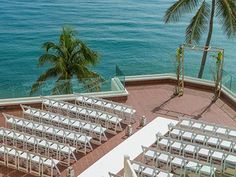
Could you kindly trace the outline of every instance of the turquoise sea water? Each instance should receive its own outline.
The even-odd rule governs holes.
[[[37,77],[45,68],[36,68],[38,58],[43,51],[41,48],[41,44],[46,41],[56,41],[62,25],[69,25],[74,27],[79,31],[78,36],[82,39],[86,41],[89,46],[100,53],[101,57],[101,63],[96,67],[96,71],[101,72],[105,78],[114,75],[115,65],[117,64],[123,69],[126,74],[138,74],[159,73],[171,70],[173,66],[171,62],[174,58],[176,49],[178,45],[184,42],[184,34],[185,28],[191,18],[186,15],[180,23],[164,25],[163,20],[164,11],[173,3],[173,0],[151,0],[147,1],[139,0],[37,0],[32,1],[28,0],[0,0],[0,61],[0,87],[1,96],[13,91],[8,87],[15,84],[19,88],[23,88],[35,81]],[[218,23],[216,23],[213,36],[212,45],[225,48],[225,70],[230,73],[236,75],[236,40],[229,40],[224,36]],[[200,63],[199,58],[195,55],[191,55],[186,62],[190,65],[186,68],[187,72],[196,74]]]

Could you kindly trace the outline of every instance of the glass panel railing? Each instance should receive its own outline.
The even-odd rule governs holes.
[[[104,79],[104,81],[98,83],[94,82],[88,83],[90,87],[86,87],[80,82],[75,78],[71,80],[71,93],[85,93],[90,92],[122,90],[125,86],[125,77],[128,76],[140,75],[163,74],[169,74],[176,75],[176,60],[169,60],[165,59],[161,61],[152,62],[154,61],[148,61],[143,64],[142,62],[142,67],[139,66],[140,63],[132,63],[133,66],[121,65],[115,67],[115,74],[108,77]],[[24,80],[11,81],[3,80],[0,84],[1,91],[0,92],[0,99],[6,98],[10,98],[29,97],[31,89],[33,82],[25,76],[24,75]],[[236,76],[223,70],[223,75],[222,82],[223,86],[229,90],[236,95]],[[43,96],[52,95],[51,91],[55,85],[55,80],[47,80],[49,81],[43,82],[42,87],[35,93],[30,96]],[[207,63],[205,69],[203,79],[213,81],[215,80],[216,65],[214,60],[207,61],[213,63]],[[186,61],[184,67],[184,72],[185,76],[189,76],[197,79],[197,72],[194,71],[200,68],[196,68],[197,64],[193,64],[192,62]],[[60,89],[55,89],[53,94],[57,95],[61,95],[67,93],[65,85],[69,82],[65,80],[58,83]],[[121,84],[117,86],[117,84],[113,84],[112,78],[115,76],[119,79]],[[86,84],[86,80],[89,81],[89,79],[83,79]]]
[[[236,95],[236,76],[235,76],[232,74],[225,71],[223,71],[223,77],[222,82],[224,86]]]
[[[100,82],[92,81],[89,79],[83,79],[83,85],[80,80],[79,82],[77,79],[73,79],[69,81],[67,80],[62,80],[58,82],[56,84],[54,80],[50,80],[43,82],[41,87],[35,92],[32,94],[30,94],[31,89],[33,82],[23,80],[21,81],[9,82],[1,83],[0,86],[1,90],[0,95],[0,99],[9,98],[17,98],[24,97],[37,96],[58,95],[77,93],[81,93],[96,92],[114,91],[114,89],[118,90],[112,86],[112,78],[107,78]],[[70,87],[66,87],[70,82],[71,86]],[[123,88],[119,88],[120,91]],[[56,89],[55,85],[57,85]]]
[[[119,78],[119,79],[122,84],[124,88],[125,86],[125,75],[121,69],[120,69],[118,65],[116,65],[116,70],[115,68],[116,72],[116,77]]]
[[[132,70],[131,67],[120,65],[118,66],[125,76],[143,75],[158,74],[176,74],[176,62],[174,61],[166,61],[165,64],[161,63],[154,63],[146,62],[146,64],[143,64],[142,67],[135,67],[135,64]],[[215,61],[216,60],[208,60],[206,63],[204,72],[202,80],[207,81],[215,81],[216,77],[217,68]],[[236,94],[236,76],[223,70],[222,81],[222,85],[232,92],[235,96]],[[188,61],[184,63],[184,75],[187,76],[198,79],[199,64],[195,64]],[[155,69],[152,68],[156,68],[154,73],[153,69],[154,70]]]

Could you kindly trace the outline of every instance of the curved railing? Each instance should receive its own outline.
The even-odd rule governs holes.
[[[31,95],[30,96],[31,87],[33,83],[29,81],[25,80],[11,82],[11,81],[4,82],[0,83],[0,99],[11,98],[30,97],[41,96],[56,95],[60,95],[68,93],[68,94],[79,93],[95,92],[106,91],[110,91],[113,89],[111,83],[111,79],[113,78],[107,78],[103,80],[105,81],[97,82],[93,82],[89,83],[89,87],[84,85],[76,79],[72,79],[71,82],[72,84],[71,93],[66,92],[64,86],[67,81],[68,80],[63,80],[57,83],[57,84],[61,86],[60,89],[56,89],[52,94],[52,90],[56,83],[52,80],[42,82],[42,87],[36,92]]]
[[[110,76],[106,78],[101,82],[95,83],[90,84],[89,88],[84,86],[83,84],[76,79],[71,79],[72,87],[72,93],[88,93],[114,91],[121,90],[125,90],[125,76],[137,76],[143,75],[143,77],[148,75],[152,76],[158,76],[169,75],[175,77],[175,62],[171,61],[166,61],[155,64],[147,61],[142,67],[136,67],[134,62],[133,67],[121,66],[116,65],[115,70],[115,74]],[[37,92],[30,96],[31,85],[32,87],[33,82],[28,79],[23,79],[19,81],[4,81],[0,82],[0,99],[29,97],[44,96],[52,95],[51,91],[54,86],[55,82],[51,80],[43,82],[42,86]],[[187,63],[185,67],[185,73],[186,78],[190,77],[192,79],[198,81],[208,82],[208,81],[212,83],[214,80],[214,68],[206,67],[205,72],[204,78],[200,79],[196,77],[196,72],[192,72],[191,70],[194,66],[188,63]],[[236,98],[236,76],[231,73],[224,71],[223,70],[222,84],[224,89],[229,92]],[[54,92],[54,95],[63,95],[65,94],[63,85],[68,81],[64,80],[58,84],[62,85],[62,89],[60,91],[59,89]],[[118,79],[120,84],[114,84],[114,78]],[[21,78],[26,78],[25,76]],[[149,68],[152,67],[152,69]]]
[[[163,66],[163,68],[161,65],[157,66],[156,67],[157,68],[156,72],[149,72],[148,67],[155,67],[155,65],[154,66],[150,64],[150,65],[145,66],[145,65],[141,68],[143,69],[136,68],[132,70],[129,70],[127,67],[123,66],[117,66],[122,73],[126,76],[134,76],[143,75],[144,78],[147,75],[154,75],[159,76],[167,75],[176,76],[175,71],[175,67],[173,63],[171,62],[170,62],[166,65],[170,67]],[[185,74],[186,78],[190,78],[196,81],[201,81],[206,83],[207,82],[212,83],[215,81],[214,72],[215,72],[214,68],[210,67],[206,67],[205,69],[205,73],[202,79],[200,79],[196,77],[197,74],[196,70],[195,72],[193,71],[192,73],[191,68],[195,66],[194,65],[188,64],[185,67],[185,71],[184,76]],[[236,75],[235,75],[224,70],[223,69],[222,78],[222,85],[224,89],[228,92],[230,92],[236,99]],[[157,69],[162,67],[161,71]]]

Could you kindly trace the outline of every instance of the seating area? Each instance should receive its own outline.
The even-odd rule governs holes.
[[[33,152],[42,154],[48,157],[52,157],[58,160],[59,160],[66,165],[69,166],[75,161],[77,160],[75,156],[76,147],[71,147],[71,146],[44,138],[43,138],[22,132],[17,131],[10,129],[4,128],[0,128],[0,139],[1,143],[12,146],[21,148],[21,146],[23,150],[33,151]]]
[[[184,142],[180,140],[177,140],[167,137],[158,136],[157,143],[157,145],[160,149],[165,150],[173,154],[176,154],[181,155],[186,157],[195,158],[199,160],[203,160],[207,162],[213,163],[218,165],[223,166],[223,163],[227,161],[227,157],[230,155],[234,156],[234,154],[230,153],[214,148],[208,147],[209,146],[197,145],[193,143],[185,142]]]
[[[5,118],[6,126],[6,127],[10,127],[12,129],[27,133],[36,135],[37,136],[46,138],[63,143],[68,144],[76,148],[77,152],[79,151],[84,153],[85,154],[89,151],[93,149],[91,145],[90,141],[92,138],[84,134],[77,132],[60,128],[45,124],[39,123],[32,121],[24,119],[19,118],[15,116],[6,114],[3,114]]]
[[[175,125],[169,124],[169,131],[164,135],[158,132],[156,136],[156,140],[151,147],[142,146],[142,154],[134,162],[130,161],[132,165],[131,167],[135,172],[137,177],[157,177],[159,172],[163,169],[166,174],[162,176],[188,176],[211,177],[229,176],[236,177],[236,140],[234,136],[234,128],[218,125],[187,118],[179,118],[179,122]],[[115,176],[111,172],[109,176]]]
[[[197,131],[210,133],[211,135],[215,135],[224,136],[228,138],[236,139],[236,129],[220,125],[213,124],[200,121],[186,118],[181,117],[178,125],[176,126],[181,127],[185,127],[191,129],[193,129]]]
[[[17,116],[9,114],[3,113],[2,114],[5,119],[5,127],[0,127],[0,139],[1,143],[0,150],[0,163],[5,166],[11,168],[35,175],[40,176],[60,176],[60,168],[64,169],[72,165],[83,155],[93,151],[93,144],[98,146],[107,141],[109,137],[123,130],[122,125],[123,119],[114,113],[85,105],[81,106],[67,102],[47,98],[43,97],[42,100],[42,109],[35,108],[24,105],[20,105],[22,112],[22,116]]]
[[[205,145],[226,151],[231,152],[236,152],[236,145],[235,141],[228,138],[224,136],[215,135],[211,135],[211,133],[205,132],[196,132],[195,130],[191,130],[177,127],[171,127],[171,124],[169,127],[169,136],[173,138],[187,141],[195,143],[201,145]]]
[[[51,158],[45,157],[42,155],[38,155],[35,153],[30,152],[2,144],[0,146],[0,164],[6,166],[10,168],[16,169],[24,172],[39,176],[56,176],[60,175],[60,172],[57,166],[60,162],[60,161]]]
[[[117,131],[122,131],[122,129],[121,125],[122,119],[115,114],[100,110],[84,107],[70,103],[47,98],[43,97],[42,100],[42,109],[46,108],[46,109],[56,113],[60,112],[62,114],[84,120],[100,124],[112,133],[112,132],[117,133]]]
[[[162,177],[173,177],[173,174],[170,173],[166,171],[156,167],[152,166],[142,163],[135,161],[131,161],[131,163],[132,167],[138,176],[145,176]]]
[[[119,115],[123,118],[131,122],[134,117],[135,117],[136,111],[130,106],[129,106],[119,103],[116,102],[94,97],[85,95],[77,94],[76,97],[75,103],[76,103],[85,107],[88,107],[100,109],[106,111]]]
[[[107,129],[103,127],[99,124],[93,123],[83,120],[81,120],[58,114],[43,110],[38,109],[23,105],[21,105],[21,106],[24,116],[34,121],[53,125],[59,127],[66,128],[84,133],[93,138],[93,140],[97,140],[97,142],[102,143],[102,141],[107,141],[107,138],[105,133]]]

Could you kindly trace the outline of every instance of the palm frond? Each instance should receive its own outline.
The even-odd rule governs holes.
[[[216,7],[217,13],[217,17],[219,18],[222,25],[222,27],[224,31],[229,38],[233,36],[236,36],[236,1],[234,0],[217,0]]]
[[[174,3],[171,7],[169,7],[165,13],[164,19],[165,23],[172,22],[177,22],[183,14],[192,12],[192,10],[196,8],[198,6],[199,2],[199,0],[178,0],[178,1]]]
[[[57,94],[71,94],[73,93],[73,89],[70,79],[65,79],[64,76],[60,76],[62,77],[59,77],[55,84],[55,85],[52,90],[52,94],[54,95]]]
[[[55,69],[56,68],[51,68],[47,70],[47,71],[40,75],[36,82],[32,85],[30,95],[31,95],[36,92],[38,91],[38,90],[44,83],[47,79],[56,77],[58,73],[57,72]]]
[[[51,63],[55,63],[57,60],[57,56],[53,54],[46,53],[42,55],[41,55],[38,62],[38,66],[42,66],[47,62]]]
[[[52,95],[57,93],[62,94],[66,94],[74,92],[73,91],[71,80],[75,75],[80,82],[85,84],[84,79],[88,81],[93,80],[102,80],[100,75],[90,70],[89,67],[90,65],[94,65],[99,62],[98,54],[87,46],[87,45],[80,40],[75,38],[75,31],[70,28],[65,27],[62,30],[61,36],[60,34],[58,45],[52,42],[47,42],[43,44],[43,48],[45,49],[45,53],[39,58],[38,66],[42,66],[47,62],[51,64],[52,68],[43,73],[32,86],[31,91],[31,95],[37,91],[41,87],[45,80],[58,77],[52,90]],[[93,83],[89,82],[92,87]]]
[[[81,80],[87,78],[101,78],[102,81],[102,76],[99,74],[93,71],[92,71],[85,66],[79,64],[75,64],[74,66],[73,64],[72,70],[74,75],[76,75],[79,80]]]
[[[63,57],[66,56],[65,50],[63,50],[63,46],[55,44],[56,43],[50,42],[46,42],[43,44],[43,48],[44,48],[46,52],[49,52],[50,49],[55,52],[57,52],[55,53]]]
[[[42,47],[46,50],[46,52],[50,51],[48,50],[52,48],[52,49],[56,49],[60,47],[58,46],[54,43],[49,41],[50,42],[47,42],[43,43]]]
[[[93,78],[99,81],[100,82],[104,82],[105,80],[104,79],[101,75],[96,72],[89,70],[89,74],[90,78]]]
[[[188,43],[192,43],[194,40],[197,44],[198,43],[201,37],[203,32],[207,29],[207,24],[209,17],[210,7],[208,3],[204,1],[203,2],[197,12],[193,18],[192,18],[190,23],[186,29],[186,42]]]
[[[89,64],[95,65],[96,64],[99,62],[99,56],[97,52],[95,52],[86,46],[87,45],[81,42],[81,46],[80,51],[81,49],[81,54],[82,54],[86,63]]]
[[[62,32],[62,34],[60,36],[60,44],[64,46],[65,46],[66,49],[70,49],[71,46],[76,39],[75,38],[75,32],[72,28],[68,27],[63,27]]]
[[[104,80],[103,77],[99,74],[95,72],[90,70],[86,67],[83,67],[83,73],[77,73],[76,75],[79,80],[80,78],[80,80],[89,78],[99,80],[101,82],[105,81]]]
[[[78,65],[73,69],[78,68],[74,71],[78,71],[79,70],[80,72],[75,73],[76,76],[79,81],[83,83],[84,87],[88,90],[86,91],[91,91],[95,90],[96,91],[100,90],[100,85],[103,81],[104,83],[104,78],[99,74],[95,72],[88,69],[89,68],[83,67],[82,70],[80,65]],[[80,70],[79,68],[80,66]]]
[[[77,63],[81,60],[83,59],[80,57],[80,53],[81,53],[80,49],[76,49],[72,51],[70,57],[72,63],[73,61]]]
[[[68,75],[65,73],[69,73],[70,71],[67,67],[67,65],[65,59],[66,58],[59,57],[57,60],[57,61],[54,66],[56,68],[54,69],[58,71],[57,72],[63,75]]]
[[[72,67],[71,69],[73,74],[76,75],[79,80],[85,78],[86,76],[87,78],[85,69],[84,65],[81,65],[80,63],[75,63]]]
[[[98,75],[95,77],[82,78],[82,80],[78,75],[77,77],[79,81],[83,84],[83,86],[86,90],[87,91],[100,91],[101,89],[101,85],[104,81],[104,79],[100,76]]]

